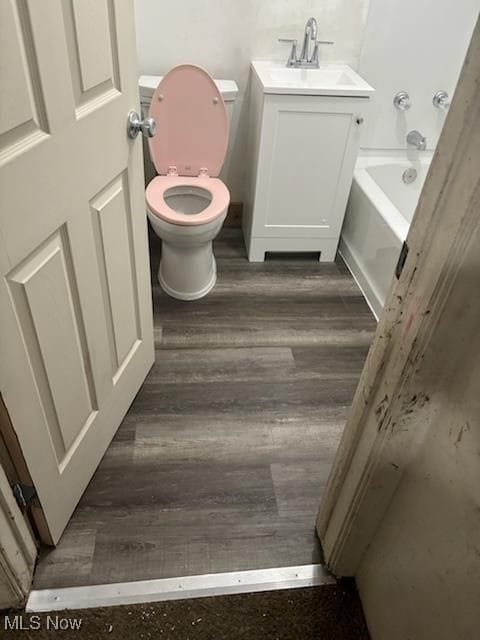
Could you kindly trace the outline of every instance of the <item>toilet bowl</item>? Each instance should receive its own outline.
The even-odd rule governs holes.
[[[157,122],[157,134],[149,140],[150,155],[158,175],[146,187],[147,216],[154,231],[162,240],[162,252],[158,276],[161,287],[169,295],[182,300],[193,300],[205,296],[215,285],[217,274],[212,242],[223,226],[231,196],[224,183],[217,177],[223,164],[228,144],[228,119],[222,96],[214,81],[206,71],[194,65],[179,65],[163,77],[152,97],[149,114]]]

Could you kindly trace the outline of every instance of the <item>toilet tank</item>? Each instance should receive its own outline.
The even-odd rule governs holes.
[[[148,112],[152,96],[156,88],[162,79],[162,76],[154,75],[142,75],[139,79],[139,89],[142,117],[147,117]],[[230,124],[232,120],[234,102],[238,93],[238,87],[234,80],[214,80],[224,100]],[[148,143],[144,137],[143,141],[145,180],[147,185],[156,174],[154,167],[150,159]],[[231,151],[232,136],[230,136],[226,159],[225,158],[224,166],[226,165]],[[222,172],[219,177],[222,178]]]

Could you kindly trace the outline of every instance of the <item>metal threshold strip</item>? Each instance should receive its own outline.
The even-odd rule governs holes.
[[[248,593],[315,586],[335,583],[335,579],[324,566],[318,564],[200,575],[183,577],[76,587],[53,589],[35,590],[31,592],[26,605],[26,612],[44,612],[67,609],[79,609],[156,602],[232,594]]]

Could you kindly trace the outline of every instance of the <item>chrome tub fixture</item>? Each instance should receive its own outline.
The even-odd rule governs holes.
[[[439,109],[446,110],[450,107],[450,101],[449,96],[447,92],[443,90],[440,90],[435,93],[432,102],[435,107]]]
[[[407,144],[414,147],[418,150],[426,150],[427,140],[420,132],[416,130],[411,130],[407,135]]]
[[[393,103],[396,108],[401,111],[408,111],[411,107],[411,103],[409,94],[405,91],[400,91],[393,97]]]

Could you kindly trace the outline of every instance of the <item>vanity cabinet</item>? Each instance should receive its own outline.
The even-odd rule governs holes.
[[[370,101],[368,97],[270,94],[264,92],[263,87],[256,76],[252,74],[250,109],[250,134],[249,138],[247,191],[243,220],[243,229],[250,261],[264,261],[265,252],[320,252],[320,261],[334,261],[357,156],[364,122]]]

